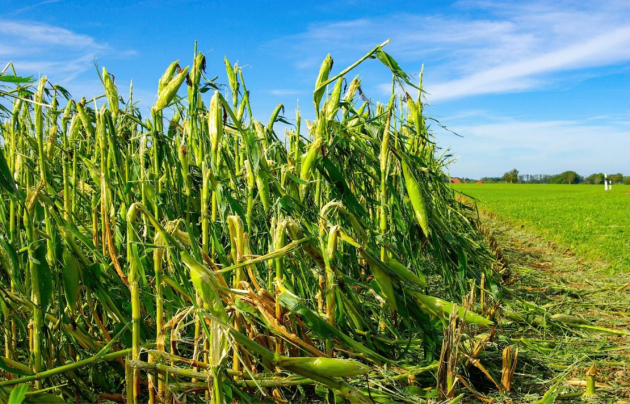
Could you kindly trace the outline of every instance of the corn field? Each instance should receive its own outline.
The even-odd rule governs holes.
[[[9,64],[0,77],[1,134],[0,163],[0,294],[1,312],[0,401],[49,402],[250,402],[420,402],[431,397],[455,398],[453,386],[458,361],[448,356],[454,317],[465,321],[473,352],[473,334],[489,329],[492,322],[483,297],[476,304],[475,287],[491,279],[491,257],[482,244],[468,207],[457,200],[443,173],[448,156],[437,147],[423,111],[422,80],[412,80],[380,45],[334,76],[330,55],[322,63],[313,91],[314,120],[303,120],[298,109],[292,125],[279,104],[266,123],[255,119],[241,68],[225,59],[227,85],[206,78],[205,55],[196,52],[189,68],[173,62],[158,81],[156,100],[147,117],[140,110],[131,90],[120,89],[105,67],[100,75],[105,95],[77,102],[60,86],[19,76]],[[360,79],[348,75],[363,63],[382,63],[391,73],[392,93],[387,103],[372,104],[363,93]]]

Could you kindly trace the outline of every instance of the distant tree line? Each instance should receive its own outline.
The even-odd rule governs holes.
[[[603,173],[596,173],[590,175],[584,179],[583,183],[588,184],[603,184],[605,178]],[[630,185],[630,176],[624,176],[620,173],[608,175],[608,180],[611,180],[615,184],[619,184],[624,183],[622,184]]]
[[[499,182],[515,183],[538,184],[603,184],[605,178],[604,173],[595,173],[588,176],[584,177],[573,171],[566,171],[562,173],[553,175],[545,174],[520,174],[516,168],[507,172],[501,177],[482,177],[480,181],[488,183]],[[614,184],[623,184],[630,185],[630,176],[625,176],[619,172],[615,174],[608,174],[607,178]]]

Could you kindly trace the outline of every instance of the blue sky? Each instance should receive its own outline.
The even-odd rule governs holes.
[[[622,172],[630,176],[630,3],[626,1],[544,1],[522,2],[466,1],[451,2],[325,1],[280,2],[106,1],[26,1],[0,0],[0,67],[12,60],[21,75],[47,75],[50,80],[68,88],[75,98],[103,93],[92,63],[94,58],[114,74],[121,94],[133,79],[134,98],[149,106],[155,99],[157,80],[170,62],[177,59],[184,65],[191,64],[194,40],[198,40],[198,49],[207,55],[208,75],[226,83],[223,56],[244,67],[245,81],[252,95],[254,115],[264,123],[279,102],[286,106],[286,117],[292,120],[298,99],[304,116],[312,116],[312,89],[322,59],[330,52],[337,72],[388,38],[392,42],[384,48],[414,77],[425,64],[426,112],[463,137],[458,137],[435,127],[437,142],[459,159],[449,167],[453,176],[479,177],[500,175],[515,167],[523,174],[556,173],[571,169],[585,175],[595,172]],[[373,101],[387,101],[391,75],[378,63],[370,60],[356,71],[362,77],[365,94]]]

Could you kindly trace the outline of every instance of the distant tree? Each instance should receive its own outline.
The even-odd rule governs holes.
[[[630,176],[625,176],[623,180],[623,183],[626,185],[630,185]]]
[[[576,184],[581,182],[583,178],[579,174],[574,171],[566,171],[562,173],[554,176],[553,176],[550,183],[557,184]]]
[[[590,175],[584,179],[583,183],[588,184],[602,184],[604,180],[604,174],[602,173],[595,173]]]
[[[608,179],[612,181],[615,184],[622,184],[624,179],[623,174],[619,173],[616,174],[613,174],[608,176]]]
[[[505,181],[510,183],[514,183],[518,182],[518,176],[519,172],[517,169],[513,169],[512,171],[506,172],[502,178]]]

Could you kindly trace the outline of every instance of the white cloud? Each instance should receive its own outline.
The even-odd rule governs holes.
[[[25,6],[21,8],[15,10],[9,13],[9,15],[13,15],[14,16],[25,12],[30,11],[41,6],[58,2],[62,0],[47,0],[34,4]]]
[[[3,20],[0,23],[0,34],[5,40],[20,41],[15,45],[24,44],[28,44],[35,47],[40,48],[51,46],[58,46],[76,49],[102,49],[105,45],[98,44],[89,36],[75,33],[69,30],[62,28],[40,23]]]
[[[298,95],[303,93],[303,91],[291,89],[273,89],[269,91],[270,94],[276,96],[293,96]]]
[[[110,52],[108,45],[97,41],[88,35],[80,34],[63,28],[35,22],[26,21],[0,20],[0,43],[4,44],[0,49],[0,61],[3,65],[10,61],[12,61],[19,75],[47,75],[52,76],[55,82],[68,83],[85,71],[93,68],[93,59],[102,54]]]
[[[513,92],[552,87],[560,80],[555,73],[607,66],[630,62],[630,3],[614,1],[593,3],[551,2],[510,3],[469,1],[456,4],[449,14],[428,15],[416,14],[389,14],[377,17],[310,25],[305,32],[276,40],[267,46],[290,51],[284,53],[294,58],[296,67],[315,69],[328,51],[342,65],[352,61],[388,37],[393,41],[385,50],[401,61],[404,68],[419,69],[421,63],[426,63],[425,86],[432,101],[460,98],[474,95]],[[380,89],[390,89],[388,83]]]
[[[24,76],[32,75],[36,77],[46,75],[51,82],[60,84],[68,89],[75,96],[93,96],[102,93],[101,85],[94,71],[94,60],[100,57],[130,57],[135,55],[135,51],[131,50],[122,51],[113,49],[106,43],[97,40],[91,36],[56,26],[32,21],[20,20],[0,19],[0,67],[4,67],[7,63],[12,62],[18,74]],[[51,3],[47,1],[31,6],[35,7]],[[88,72],[90,76],[83,78],[83,72]],[[89,93],[90,89],[96,90],[95,94]]]
[[[514,91],[532,88],[538,86],[542,81],[535,78],[543,74],[611,64],[624,61],[630,60],[630,28],[622,28],[603,34],[585,42],[573,44],[554,51],[550,51],[531,58],[508,63],[457,79],[440,84],[428,85],[427,90],[432,96],[433,101],[448,98],[458,98],[468,95]]]

